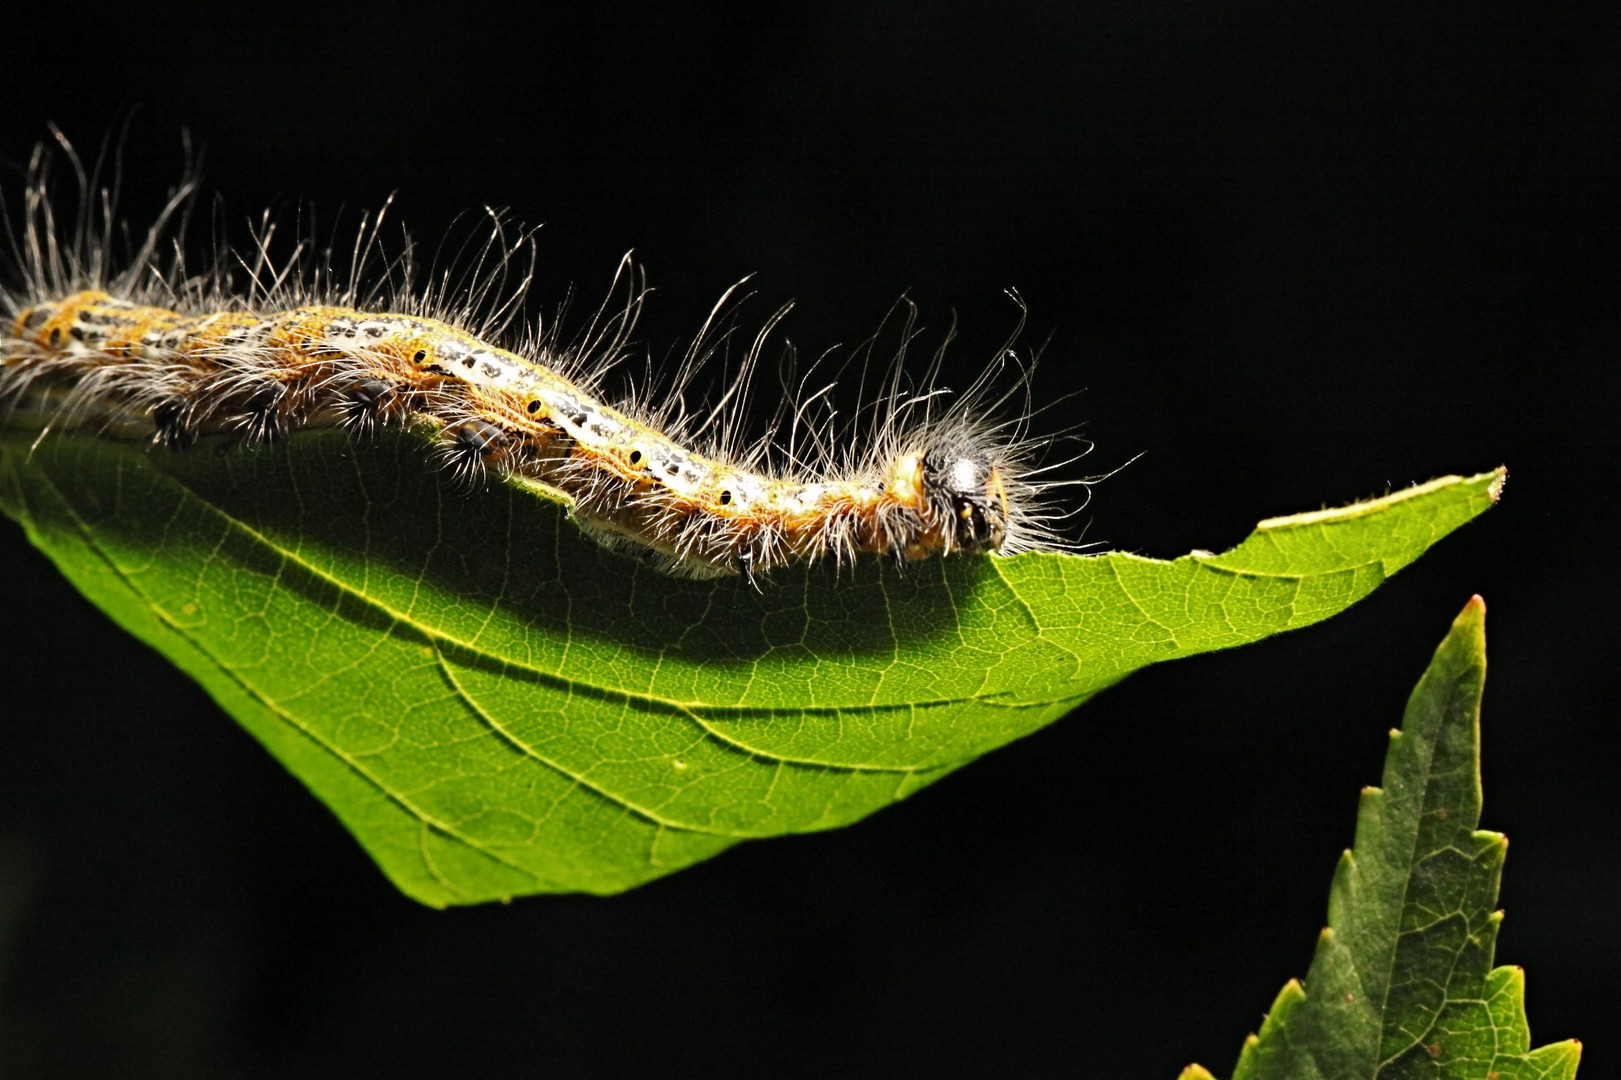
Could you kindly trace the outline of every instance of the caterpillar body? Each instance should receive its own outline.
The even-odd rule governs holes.
[[[99,221],[84,217],[88,187],[82,168],[80,221],[68,243],[58,239],[48,188],[49,156],[35,152],[21,228],[9,227],[23,285],[0,292],[0,403],[12,424],[93,428],[111,435],[136,433],[177,452],[210,435],[252,442],[279,440],[304,427],[342,425],[361,439],[382,425],[409,424],[425,430],[442,465],[469,487],[489,473],[544,486],[565,497],[574,520],[594,539],[680,576],[740,575],[753,584],[784,563],[826,560],[841,565],[870,552],[900,565],[937,555],[1007,554],[1062,544],[1052,524],[1062,513],[1042,498],[1054,486],[1031,461],[1045,442],[1027,438],[1028,407],[1009,419],[994,415],[1014,394],[993,395],[991,371],[950,402],[936,385],[939,355],[920,389],[902,389],[898,356],[867,430],[809,418],[814,393],[788,405],[788,450],[768,437],[741,449],[718,407],[694,426],[680,400],[615,407],[599,401],[592,387],[621,356],[641,295],[568,348],[539,332],[509,350],[462,326],[482,298],[509,318],[529,279],[501,297],[500,281],[520,248],[507,245],[499,220],[463,296],[413,294],[408,256],[389,261],[382,281],[364,284],[382,216],[363,223],[343,290],[321,285],[342,278],[328,255],[311,271],[306,247],[277,264],[269,255],[271,227],[262,227],[244,267],[251,287],[239,294],[225,258],[202,277],[186,273],[180,241],[192,186],[181,187],[122,270],[112,270],[113,199],[101,190]],[[994,368],[1020,364],[1008,344]],[[738,379],[747,383],[763,332]]]

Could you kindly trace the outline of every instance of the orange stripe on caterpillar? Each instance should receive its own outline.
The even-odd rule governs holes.
[[[204,434],[232,432],[251,440],[275,439],[301,427],[338,423],[364,433],[379,425],[418,419],[439,431],[439,455],[454,474],[471,482],[488,470],[545,485],[572,500],[575,519],[590,535],[615,548],[636,552],[668,572],[694,576],[741,574],[751,581],[779,565],[802,560],[848,561],[863,552],[887,555],[901,564],[939,554],[1001,551],[1009,536],[1011,476],[995,442],[968,423],[923,429],[862,469],[812,480],[769,475],[687,449],[649,423],[600,402],[549,365],[503,349],[438,319],[317,304],[261,313],[233,310],[187,315],[88,290],[35,303],[14,317],[0,392],[18,393],[34,384],[67,386],[64,412],[93,403],[150,414],[160,443],[182,449]]]

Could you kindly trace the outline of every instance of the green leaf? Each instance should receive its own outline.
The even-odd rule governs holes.
[[[468,495],[449,490],[407,434],[357,448],[338,432],[309,431],[277,447],[168,452],[75,435],[9,436],[0,453],[0,504],[81,591],[192,676],[328,804],[403,891],[427,904],[469,903],[543,891],[616,892],[707,858],[743,839],[842,826],[912,793],[978,756],[1053,721],[1096,692],[1146,664],[1257,640],[1338,613],[1496,499],[1504,473],[1444,479],[1354,507],[1269,521],[1234,551],[1159,561],[1124,554],[935,560],[901,577],[875,560],[837,576],[826,566],[777,574],[760,594],[738,581],[677,582],[599,548],[566,523],[558,505],[516,485]]]
[[[1246,1039],[1233,1080],[1341,1080],[1351,1078],[1437,1077],[1452,1080],[1566,1080],[1575,1076],[1581,1045],[1573,1039],[1532,1050],[1523,1001],[1524,973],[1519,967],[1491,967],[1501,913],[1494,908],[1507,841],[1501,834],[1476,830],[1480,816],[1479,707],[1485,672],[1484,603],[1475,596],[1459,616],[1409,700],[1401,730],[1391,732],[1382,785],[1362,792],[1353,849],[1344,852],[1331,885],[1328,927],[1321,932],[1305,984],[1292,980],[1280,992],[1259,1032]],[[1187,1080],[1211,1075],[1196,1065],[1181,1074]]]

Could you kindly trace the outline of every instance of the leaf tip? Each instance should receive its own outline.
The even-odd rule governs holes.
[[[1499,500],[1506,485],[1508,477],[1507,465],[1502,465],[1492,472],[1494,478],[1488,487],[1486,493],[1489,500],[1495,504]]]
[[[1452,633],[1472,640],[1472,648],[1483,651],[1485,646],[1484,637],[1484,626],[1486,611],[1486,604],[1482,596],[1474,593],[1466,603],[1453,622]]]
[[[1290,978],[1280,990],[1264,1018],[1257,1039],[1265,1039],[1286,1023],[1296,1008],[1305,1002],[1306,995],[1303,983],[1297,978]]]

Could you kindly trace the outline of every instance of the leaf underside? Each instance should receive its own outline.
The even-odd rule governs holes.
[[[1522,968],[1491,966],[1502,912],[1494,910],[1507,842],[1501,834],[1477,830],[1480,815],[1479,710],[1485,672],[1484,605],[1477,596],[1461,613],[1410,697],[1400,732],[1392,730],[1381,787],[1363,789],[1353,846],[1340,861],[1330,891],[1329,926],[1322,931],[1305,983],[1290,981],[1278,996],[1259,1032],[1246,1040],[1232,1080],[1315,1080],[1435,1078],[1454,1080],[1568,1080],[1576,1075],[1581,1045],[1572,1040],[1530,1050]],[[1211,1078],[1201,1066],[1190,1066],[1181,1080]]]
[[[552,891],[616,892],[703,860],[744,839],[841,826],[908,795],[980,755],[1047,724],[1143,665],[1253,641],[1334,615],[1496,500],[1504,473],[1444,478],[1370,503],[1266,522],[1235,550],[1162,561],[1125,554],[931,560],[901,576],[875,559],[838,574],[826,566],[781,571],[758,594],[738,580],[677,581],[599,548],[566,522],[566,509],[515,485],[467,494],[451,489],[406,434],[356,447],[341,432],[307,431],[275,447],[169,451],[70,434],[0,442],[0,505],[89,599],[188,673],[333,810],[404,893],[436,907]]]

